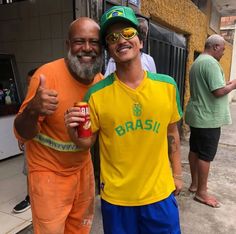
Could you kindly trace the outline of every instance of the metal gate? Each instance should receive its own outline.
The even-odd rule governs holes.
[[[183,35],[177,34],[171,31],[161,27],[150,21],[149,34],[149,41],[150,55],[153,57],[156,64],[158,74],[159,73],[163,73],[172,76],[175,80],[179,89],[181,105],[183,109],[184,100],[185,84],[186,61],[187,57],[186,40]]]

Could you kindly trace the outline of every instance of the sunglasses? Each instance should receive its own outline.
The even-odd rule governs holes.
[[[114,32],[107,35],[105,39],[108,44],[113,44],[117,42],[120,38],[120,36],[125,39],[128,40],[132,39],[133,38],[137,35],[138,35],[138,33],[136,29],[131,27],[130,27],[122,29],[120,32]]]

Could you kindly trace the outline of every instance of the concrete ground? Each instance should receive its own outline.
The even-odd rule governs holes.
[[[190,183],[190,176],[188,160],[188,141],[182,140],[181,144],[183,173],[184,177],[184,188],[180,195],[177,198],[179,205],[182,234],[232,234],[236,233],[236,182],[235,184],[236,173],[236,103],[231,103],[231,110],[233,122],[233,125],[226,126],[222,128],[222,133],[218,150],[216,157],[211,166],[208,183],[209,192],[217,197],[221,203],[221,208],[213,208],[199,203],[193,200],[193,195],[188,192],[188,187]],[[96,213],[91,234],[103,234],[99,198],[97,195],[96,202]],[[31,226],[25,230],[18,233],[20,234],[33,234]]]

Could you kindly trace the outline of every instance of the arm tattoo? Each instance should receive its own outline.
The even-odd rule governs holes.
[[[167,139],[168,137],[168,154],[169,156],[173,154],[171,153],[175,153],[177,151],[177,147],[174,136],[170,135],[168,135]]]

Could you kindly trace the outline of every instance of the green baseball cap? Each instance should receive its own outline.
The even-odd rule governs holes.
[[[105,44],[105,37],[107,29],[109,26],[117,22],[121,22],[121,21],[130,23],[133,27],[137,29],[139,24],[139,23],[132,8],[123,6],[113,6],[104,13],[101,18],[100,25],[100,36],[103,44]]]

